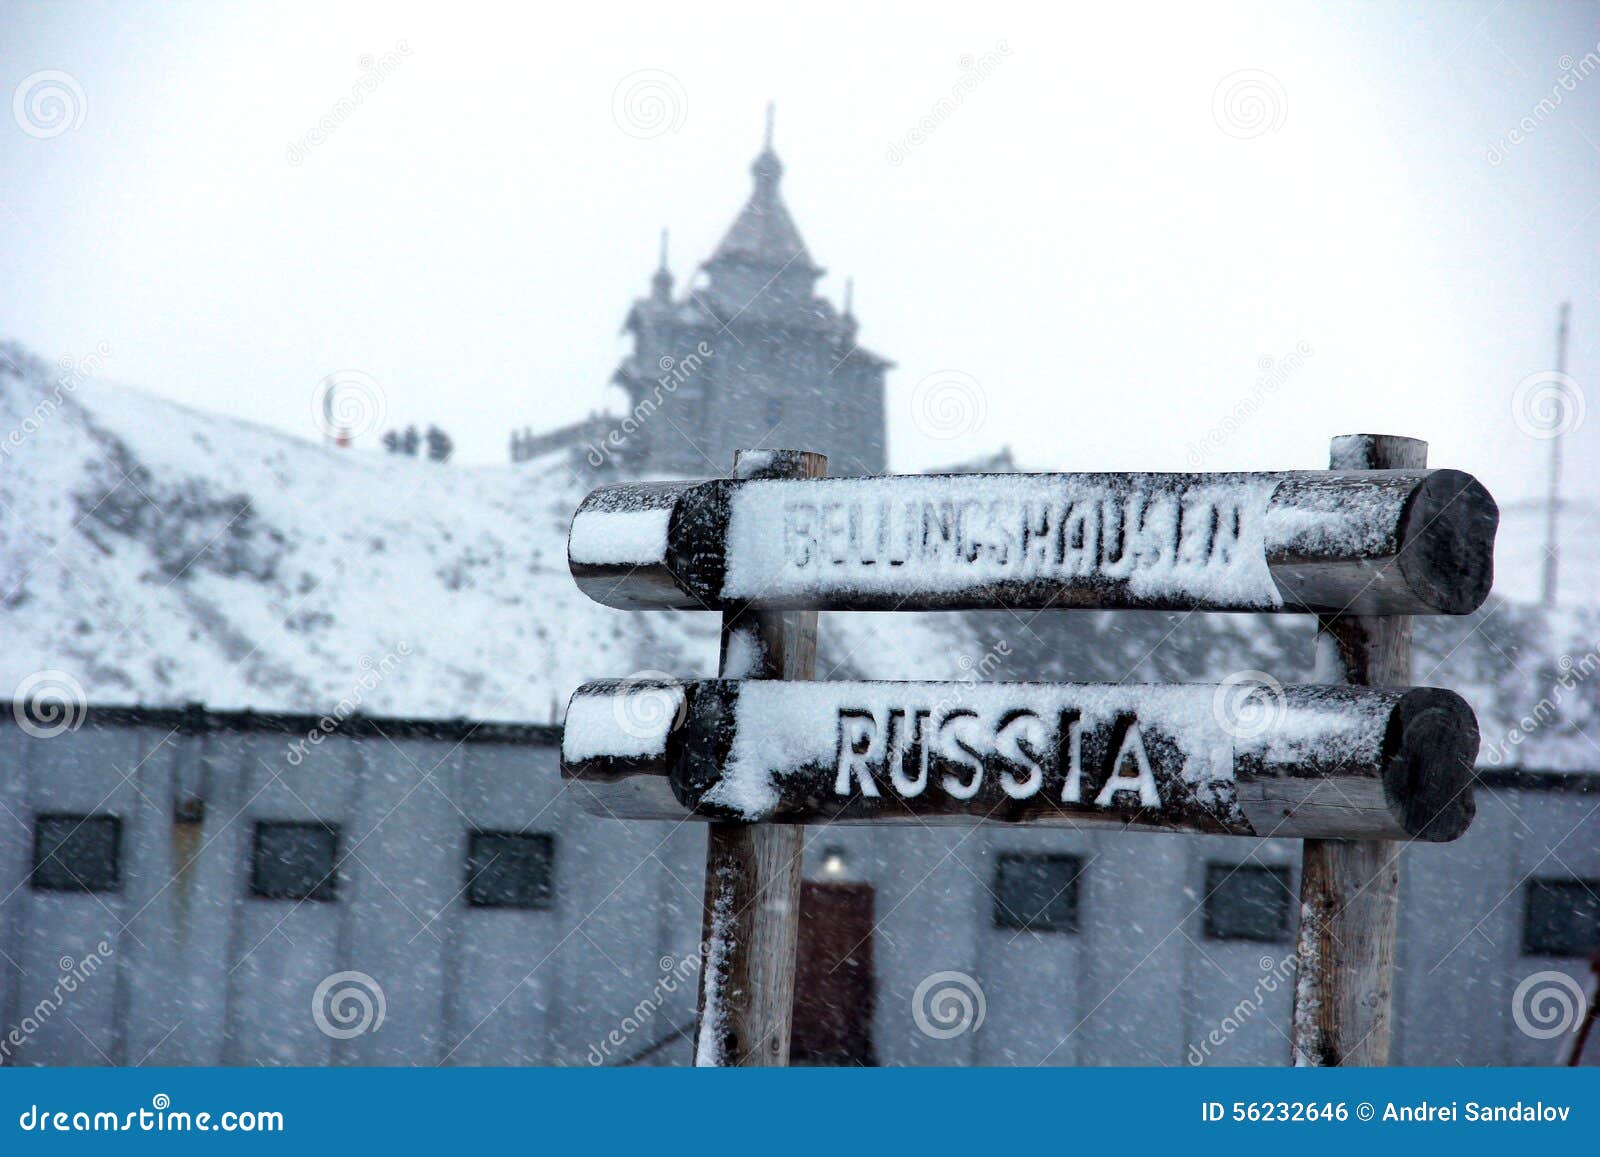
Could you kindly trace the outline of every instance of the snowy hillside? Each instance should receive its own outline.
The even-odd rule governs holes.
[[[53,368],[16,346],[0,344],[0,432],[14,432],[0,474],[0,613],[7,645],[0,656],[0,686],[7,695],[34,671],[63,670],[86,688],[90,701],[318,711],[359,693],[366,713],[545,721],[557,716],[577,682],[649,669],[708,674],[715,671],[717,621],[713,615],[631,614],[602,608],[581,595],[566,572],[565,535],[572,511],[591,481],[574,477],[562,455],[513,467],[466,468],[314,444],[246,423],[188,410],[135,390],[86,381],[61,391]],[[907,667],[936,662],[958,675],[950,641],[923,630],[894,656]],[[850,656],[861,621],[832,636],[834,662]],[[891,661],[878,642],[869,650],[882,664]],[[387,673],[367,691],[379,666]]]
[[[13,344],[0,348],[0,630],[0,695],[12,695],[40,671],[62,671],[83,687],[91,703],[206,704],[215,707],[319,712],[354,698],[364,713],[532,721],[558,719],[568,694],[583,679],[653,670],[705,677],[716,670],[716,617],[705,613],[629,613],[604,609],[581,595],[566,571],[565,536],[572,509],[595,480],[573,474],[563,454],[507,467],[468,468],[313,444],[239,421],[185,409],[141,392],[88,380],[62,390],[54,369]],[[991,612],[965,615],[826,615],[822,624],[818,675],[917,678],[1194,680],[1259,669],[1290,682],[1310,678],[1312,625],[1305,617]],[[1505,765],[1595,767],[1600,751],[1585,733],[1595,731],[1600,614],[1570,608],[1553,617],[1497,599],[1473,617],[1418,622],[1416,680],[1461,689],[1481,715],[1486,743],[1501,745]],[[1504,738],[1543,698],[1557,708],[1514,746]],[[1519,594],[1527,588],[1527,547],[1517,538],[1499,552],[1515,558]]]

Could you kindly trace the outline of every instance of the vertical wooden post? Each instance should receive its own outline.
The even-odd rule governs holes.
[[[1389,841],[1306,840],[1303,845],[1300,922],[1297,940],[1298,977],[1295,992],[1292,1034],[1293,1063],[1298,1066],[1380,1066],[1388,1063],[1399,878],[1399,845]],[[1411,617],[1319,616],[1316,657],[1318,682],[1372,687],[1409,685],[1411,674]],[[1416,439],[1387,435],[1347,435],[1333,439],[1329,467],[1336,470],[1425,468],[1428,444]]]
[[[697,1066],[784,1066],[788,1065],[796,960],[804,830],[802,826],[716,822],[709,825],[702,940],[703,952],[695,1051]],[[723,678],[807,680],[814,676],[817,612],[759,612],[740,607],[723,612],[719,673]],[[740,478],[798,478],[826,476],[827,457],[807,451],[750,450],[737,453],[733,474]]]

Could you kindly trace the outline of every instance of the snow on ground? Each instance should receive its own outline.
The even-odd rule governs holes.
[[[692,663],[714,645],[715,625],[653,615],[635,622],[583,599],[566,573],[565,524],[583,486],[559,460],[502,468],[467,468],[311,444],[244,423],[197,413],[132,390],[84,382],[11,453],[0,476],[0,540],[8,646],[0,660],[0,688],[48,666],[79,679],[93,701],[204,702],[212,706],[318,710],[350,694],[368,670],[404,644],[410,652],[365,699],[366,712],[547,721],[583,676],[632,673],[642,661]],[[48,393],[39,367],[21,377],[0,367],[0,423],[15,429]]]
[[[704,613],[630,613],[601,607],[580,594],[567,572],[565,538],[572,510],[594,480],[574,475],[564,454],[506,467],[464,467],[311,443],[245,422],[193,411],[136,390],[88,381],[60,390],[54,370],[16,346],[0,345],[0,436],[11,432],[0,470],[0,610],[8,645],[0,653],[0,692],[8,693],[41,669],[61,670],[83,685],[90,701],[320,711],[357,692],[367,713],[541,721],[558,718],[572,689],[585,679],[655,669],[701,677],[715,673],[718,618]],[[863,620],[835,632],[823,665],[847,674],[868,658],[957,675],[954,655],[938,633],[897,630],[888,642]],[[397,659],[377,687],[362,689],[387,655]]]

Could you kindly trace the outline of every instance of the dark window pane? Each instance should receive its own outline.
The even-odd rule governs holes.
[[[1600,880],[1558,879],[1533,879],[1527,883],[1523,938],[1523,954],[1530,955],[1583,957],[1600,949]]]
[[[554,839],[547,834],[477,831],[470,834],[467,867],[468,878],[467,897],[470,906],[545,909],[552,906],[553,888],[552,879]]]
[[[1078,882],[1082,867],[1081,858],[1069,855],[1029,855],[1009,853],[1000,855],[997,865],[994,890],[995,900],[993,919],[996,927],[1038,931],[1077,932],[1078,923]]]
[[[312,822],[259,822],[255,823],[251,891],[258,897],[273,899],[332,901],[336,898],[339,831],[338,826]]]
[[[1289,872],[1280,868],[1213,863],[1206,866],[1205,933],[1208,938],[1260,941],[1279,941],[1287,938],[1290,931],[1291,898]]]
[[[92,892],[117,890],[120,881],[119,862],[121,820],[114,815],[38,815],[35,822],[32,886],[37,890]]]

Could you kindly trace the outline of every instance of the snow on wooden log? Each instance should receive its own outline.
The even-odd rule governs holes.
[[[569,541],[569,566],[580,587],[598,602],[623,609],[728,607],[900,610],[1075,607],[1419,614],[1472,612],[1492,585],[1492,548],[1499,512],[1486,490],[1469,474],[1451,470],[1205,474],[1027,474],[618,484],[593,491],[575,514]]]
[[[1450,840],[1464,833],[1473,815],[1471,772],[1479,746],[1476,719],[1464,700],[1449,690],[1306,686],[880,682],[676,681],[595,681],[580,688],[569,705],[562,750],[563,775],[584,785],[576,794],[598,814],[626,818],[699,818],[790,823],[928,821],[1045,823],[1257,836]]]

